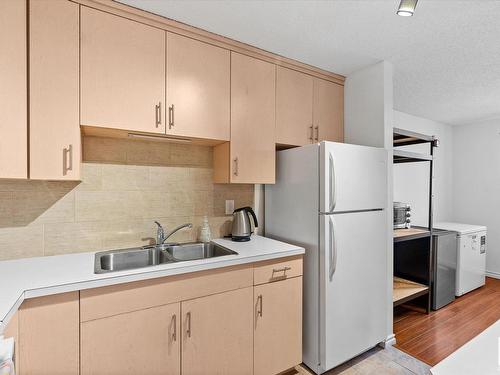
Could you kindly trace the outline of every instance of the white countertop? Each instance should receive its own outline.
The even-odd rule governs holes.
[[[198,260],[166,264],[130,270],[98,274],[94,273],[94,252],[32,258],[4,261],[0,262],[0,334],[25,299],[36,297],[135,281],[193,272],[218,268],[284,257],[303,254],[303,248],[260,236],[254,235],[249,242],[234,242],[229,239],[215,239],[214,242],[239,254]]]
[[[433,375],[496,375],[500,374],[500,320],[494,324],[457,350],[430,370]]]

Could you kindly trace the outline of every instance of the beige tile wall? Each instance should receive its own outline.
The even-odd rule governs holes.
[[[208,215],[213,235],[219,237],[229,233],[231,216],[224,215],[225,199],[233,199],[236,207],[253,205],[254,185],[225,185],[212,183],[212,147],[119,139],[84,137],[82,182],[61,182],[0,180],[0,260],[28,257],[100,250],[148,244],[154,241],[156,226],[153,221],[158,219],[167,229],[191,221],[195,228],[180,232],[171,239],[178,241],[196,240],[203,215]]]

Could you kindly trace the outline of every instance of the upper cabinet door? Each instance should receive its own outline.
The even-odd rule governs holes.
[[[276,143],[281,144],[299,146],[312,143],[313,123],[313,77],[296,71],[278,66],[277,68],[276,97]]]
[[[30,179],[78,180],[80,176],[81,143],[79,121],[79,5],[69,1],[32,0],[29,4],[29,35],[30,39],[29,68],[29,96],[29,115],[30,175]]]
[[[315,141],[324,141],[344,142],[344,127],[343,123],[344,105],[344,87],[340,85],[321,79],[315,77],[314,82],[313,120],[314,126],[314,133]]]
[[[231,132],[230,155],[230,182],[237,183],[275,183],[275,65],[250,57],[235,53],[231,53]]]
[[[167,93],[168,109],[167,134],[227,141],[230,136],[230,51],[169,32],[167,36]]]
[[[27,113],[26,109],[27,103],[27,54],[26,42],[27,38],[26,31],[26,2],[2,0],[0,4],[0,100],[2,107],[0,114],[0,178],[27,178]]]
[[[133,21],[89,8],[81,7],[81,124],[86,125],[154,133],[165,133],[165,31]]]

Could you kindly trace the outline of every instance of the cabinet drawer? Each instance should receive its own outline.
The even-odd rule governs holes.
[[[119,314],[168,304],[246,287],[252,286],[253,275],[251,266],[245,265],[214,270],[204,271],[128,283],[86,290],[82,290],[80,296],[80,318],[82,322]]]
[[[254,285],[257,285],[272,282],[283,280],[293,277],[300,276],[303,274],[302,256],[295,257],[291,257],[280,260],[275,260],[257,263],[254,268]]]

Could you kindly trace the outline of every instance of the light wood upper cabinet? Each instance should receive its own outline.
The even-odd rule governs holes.
[[[0,178],[27,178],[28,153],[27,145],[27,54],[26,1],[0,0],[0,101],[2,108],[0,112]]]
[[[81,124],[85,125],[157,133],[165,133],[165,65],[166,32],[162,30],[120,17],[81,6]]]
[[[231,53],[231,143],[217,146],[214,151],[214,182],[249,183],[275,183],[275,65],[260,60],[236,53]]]
[[[30,160],[30,179],[65,180],[78,180],[80,176],[80,155],[79,99],[79,5],[68,1],[40,0],[31,0],[29,4],[30,21],[29,30],[30,43],[29,66],[29,96],[29,114],[30,130],[29,134]]]
[[[81,375],[98,374],[102,375],[127,374],[133,375],[140,374],[176,375],[180,374],[180,303],[175,303],[158,307],[141,310],[86,322],[81,324]]]
[[[168,105],[167,134],[188,137],[202,138],[228,141],[230,136],[230,51],[169,32],[167,36],[167,101]]]
[[[254,375],[260,375],[277,374],[302,363],[302,277],[295,277],[286,280],[255,286],[254,295],[255,318],[254,323]]]
[[[327,141],[344,142],[344,137],[343,115],[344,111],[344,87],[338,84],[334,83],[318,78],[314,78],[314,89],[313,112],[314,136],[316,141]]]
[[[278,66],[277,68],[276,91],[276,143],[286,145],[301,146],[312,142],[313,120],[313,77],[303,73]]]
[[[244,375],[253,373],[253,354],[252,315],[253,287],[232,291],[183,302],[181,307],[182,313],[182,375],[209,374],[235,374]]]
[[[59,294],[26,300],[22,305],[19,311],[19,353],[18,361],[19,365],[18,374],[23,375],[35,374],[40,375],[79,375],[79,292],[70,292],[69,293]]]

